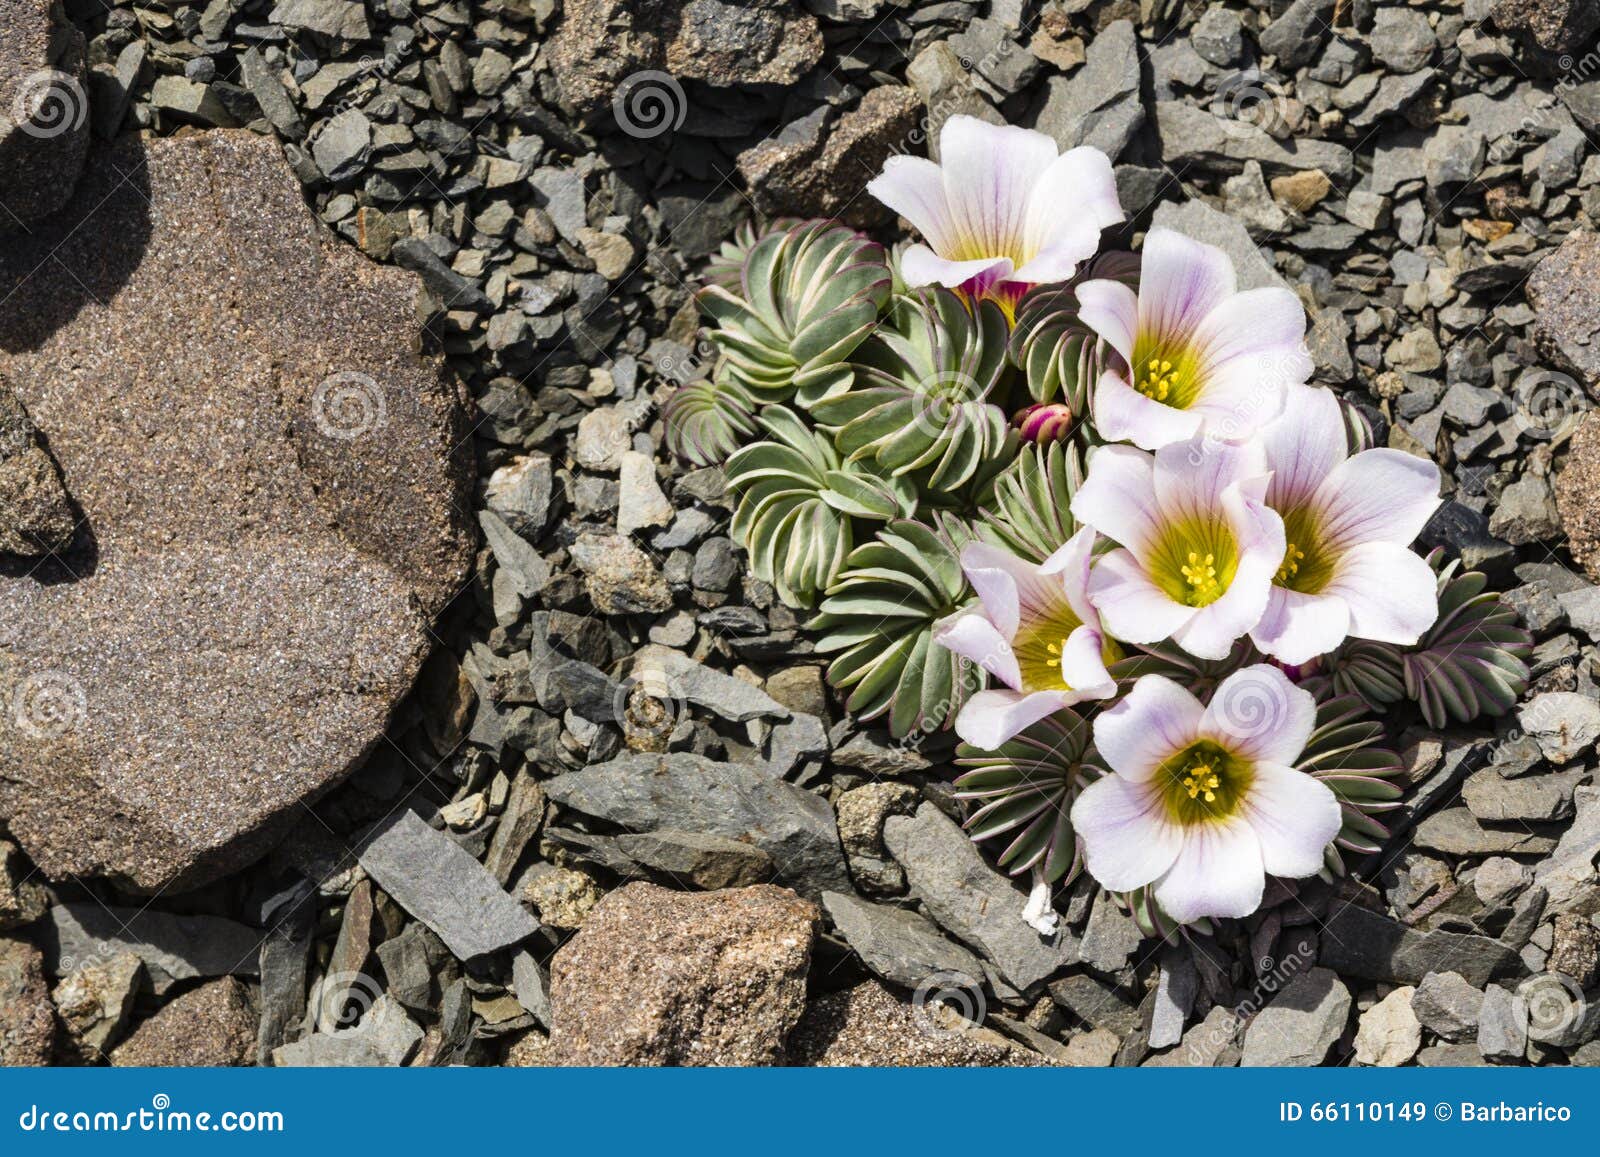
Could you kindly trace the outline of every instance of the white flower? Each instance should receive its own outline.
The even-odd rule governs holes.
[[[1059,709],[1089,699],[1108,698],[1117,688],[1106,668],[1107,641],[1087,593],[1094,532],[1084,528],[1042,564],[1034,564],[986,543],[971,543],[962,550],[962,566],[979,597],[981,606],[943,619],[934,630],[933,641],[973,661],[1006,686],[977,693],[963,706],[954,727],[964,741],[986,750],[996,750],[1021,731]]]
[[[1013,126],[997,126],[964,114],[948,118],[939,134],[941,162],[903,155],[891,157],[867,191],[914,225],[928,243],[910,246],[901,260],[902,275],[910,287],[937,284],[961,291],[970,298],[994,297],[1010,310],[1030,285],[1065,281],[1099,248],[1101,229],[1123,221],[1111,164],[1101,151],[1085,146],[1060,155],[1055,141],[1045,134]]]
[[[1143,246],[1138,293],[1118,281],[1090,281],[1078,287],[1079,317],[1119,353],[1128,370],[1106,371],[1097,382],[1091,405],[1097,430],[1106,441],[1130,441],[1149,451],[1205,431],[1215,439],[1245,439],[1278,414],[1286,385],[1307,381],[1314,367],[1304,343],[1305,311],[1289,289],[1268,287],[1237,293],[1234,265],[1223,251],[1162,227],[1149,231]]]
[[[1093,730],[1096,748],[1113,772],[1085,788],[1070,813],[1089,871],[1104,888],[1122,893],[1153,884],[1156,903],[1175,921],[1247,916],[1260,905],[1266,875],[1298,879],[1321,871],[1325,849],[1342,827],[1341,805],[1326,784],[1294,767],[1314,727],[1315,700],[1273,666],[1257,665],[1237,672],[1222,682],[1207,707],[1173,681],[1154,675],[1142,677],[1124,700],[1098,716]]]
[[[1272,578],[1285,554],[1283,522],[1264,502],[1268,479],[1259,445],[1203,445],[1199,436],[1191,442],[1170,444],[1151,454],[1126,446],[1103,446],[1092,455],[1088,476],[1071,503],[1073,516],[1120,545],[1093,564],[1088,593],[1107,631],[1117,639],[1145,645],[1170,638],[1196,657],[1219,660],[1258,622],[1267,604]]]
[[[1370,449],[1350,457],[1338,401],[1329,390],[1299,385],[1290,390],[1283,414],[1261,433],[1267,465],[1273,471],[1265,500],[1284,519],[1286,551],[1274,577],[1266,611],[1250,634],[1259,649],[1294,666],[1328,653],[1350,636],[1398,644],[1414,644],[1438,617],[1436,578],[1429,565],[1409,547],[1439,505],[1439,471],[1432,462],[1393,449]]]

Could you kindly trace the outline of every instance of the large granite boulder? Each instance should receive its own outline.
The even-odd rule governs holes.
[[[89,114],[85,83],[85,40],[65,18],[59,0],[0,0],[0,234],[24,230],[62,207],[70,196],[83,165],[89,138]]]
[[[72,203],[45,224],[0,246],[0,374],[19,395],[82,521],[70,549],[43,562],[0,559],[0,817],[46,875],[108,875],[136,889],[190,888],[247,863],[270,847],[299,803],[328,788],[363,760],[428,651],[431,621],[463,578],[473,550],[464,396],[418,348],[414,276],[375,265],[322,234],[275,142],[243,131],[145,141],[133,135],[95,149]]]

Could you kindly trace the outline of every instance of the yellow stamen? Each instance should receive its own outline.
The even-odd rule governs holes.
[[[1195,597],[1210,599],[1220,585],[1217,575],[1215,555],[1208,552],[1202,557],[1197,551],[1189,551],[1187,555],[1187,563],[1180,568],[1188,586],[1194,588]]]
[[[1275,576],[1275,584],[1283,585],[1296,576],[1300,569],[1300,564],[1306,557],[1305,552],[1299,549],[1292,541],[1288,546],[1281,566]]]
[[[1176,384],[1176,376],[1172,373],[1173,362],[1153,357],[1147,364],[1148,374],[1140,380],[1136,387],[1140,393],[1159,402],[1166,402]]]
[[[1203,794],[1204,802],[1213,803],[1216,799],[1215,791],[1220,785],[1220,778],[1212,763],[1198,762],[1188,769],[1182,785],[1190,799],[1195,799]]]

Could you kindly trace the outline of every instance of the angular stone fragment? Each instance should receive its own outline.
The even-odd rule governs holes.
[[[423,1031],[390,995],[379,996],[354,1027],[312,1033],[303,1039],[277,1048],[272,1055],[274,1065],[281,1067],[394,1067],[403,1065],[412,1057],[423,1038]]]
[[[1518,955],[1508,947],[1490,938],[1441,930],[1423,933],[1361,907],[1348,905],[1336,911],[1323,931],[1318,962],[1348,977],[1414,985],[1430,972],[1446,970],[1457,972],[1469,983],[1480,987],[1493,976],[1511,971],[1521,965]]]
[[[40,704],[23,727],[0,725],[0,815],[47,876],[109,874],[138,889],[190,888],[245,864],[269,848],[298,804],[335,783],[362,760],[422,664],[433,614],[454,594],[471,555],[470,447],[460,391],[415,351],[415,280],[321,236],[276,142],[241,131],[98,145],[72,205],[32,233],[0,246],[0,369],[39,428],[86,523],[83,544],[58,574],[0,577],[0,697]]]
[[[818,912],[788,890],[770,885],[710,893],[680,893],[637,882],[610,894],[592,913],[584,928],[556,954],[550,975],[551,1047],[554,1063],[574,1065],[762,1065],[782,1062],[786,1039],[804,1010],[806,981]]]
[[[1086,66],[1069,78],[1050,78],[1047,96],[1034,127],[1054,138],[1063,151],[1085,145],[1096,147],[1115,162],[1146,118],[1139,93],[1141,77],[1137,41],[1131,20],[1118,20],[1107,26],[1089,43]]]
[[[1326,968],[1314,968],[1297,976],[1252,1021],[1245,1034],[1241,1064],[1248,1067],[1315,1066],[1327,1061],[1329,1051],[1344,1031],[1352,1003],[1349,991],[1335,973]]]
[[[689,753],[655,755],[636,753],[624,755],[606,764],[560,775],[544,785],[551,799],[577,811],[641,834],[664,830],[704,833],[748,842],[769,855],[780,877],[806,896],[817,896],[825,890],[851,890],[832,810],[820,796],[771,777],[750,765],[720,763]]]
[[[1423,1025],[1447,1040],[1460,1041],[1475,1036],[1483,1000],[1483,992],[1455,972],[1429,972],[1414,990],[1411,1000],[1412,1010]]]
[[[1544,52],[1557,55],[1575,53],[1593,45],[1593,35],[1600,26],[1600,7],[1587,0],[1495,0],[1491,13],[1496,27],[1502,31],[1515,34]],[[1571,66],[1562,64],[1563,71]]]
[[[1583,414],[1573,432],[1565,464],[1555,479],[1555,494],[1557,507],[1570,552],[1592,581],[1600,582],[1600,504],[1594,500],[1600,490],[1600,411]],[[1600,358],[1596,358],[1583,379],[1592,393],[1600,386]],[[1573,412],[1583,407],[1582,399],[1570,399]],[[1596,262],[1597,275],[1600,275],[1600,262]],[[1600,335],[1600,325],[1593,331]]]
[[[170,1002],[140,1024],[111,1052],[111,1064],[120,1067],[167,1067],[184,1066],[227,1067],[252,1064],[256,1044],[257,1020],[244,985],[230,976],[200,985]]]
[[[1361,1015],[1354,1043],[1356,1060],[1361,1064],[1382,1067],[1396,1067],[1404,1064],[1416,1054],[1421,1044],[1421,1025],[1412,1008],[1413,987],[1400,987],[1393,990],[1373,1007]]]
[[[133,952],[123,951],[113,955],[91,959],[81,964],[61,981],[51,995],[59,1015],[75,1048],[86,1062],[95,1063],[105,1059],[105,1051],[122,1032],[144,979],[144,964]]]
[[[403,810],[372,833],[356,850],[360,864],[386,893],[439,936],[459,959],[466,960],[511,946],[538,931],[539,924],[474,857],[447,836],[435,830],[412,811]]]
[[[1031,1067],[1049,1064],[1043,1057],[936,1005],[917,1006],[903,1002],[874,980],[812,1001],[789,1039],[788,1064],[823,1067],[995,1067]]]
[[[35,428],[14,393],[0,378],[0,555],[39,556],[67,548],[78,525],[55,465],[40,444]]]
[[[1575,374],[1593,394],[1600,384],[1600,286],[1600,234],[1576,230],[1565,239],[1559,248],[1538,263],[1527,283],[1528,300],[1537,312],[1533,335],[1541,351],[1559,366]]]
[[[660,700],[681,700],[707,709],[732,722],[744,722],[763,717],[787,718],[791,712],[758,687],[739,678],[714,670],[671,648],[649,645],[634,653],[630,674],[654,698]]]
[[[943,936],[934,924],[914,912],[890,906],[867,903],[852,895],[831,892],[823,895],[823,907],[846,941],[876,975],[889,982],[912,990],[940,974],[957,974],[967,977],[971,988],[982,987],[983,967],[972,953]]]
[[[914,816],[890,816],[884,824],[884,842],[903,867],[912,891],[940,925],[989,959],[1018,988],[1027,989],[1076,959],[1078,945],[1065,930],[1044,938],[1023,920],[1026,894],[991,868],[962,830],[930,803],[924,803]]]
[[[97,902],[58,904],[50,909],[48,922],[40,927],[40,939],[52,974],[63,977],[88,962],[127,951],[143,961],[153,991],[160,996],[176,981],[233,974],[254,976],[259,969],[258,952],[263,934],[236,921],[209,915],[180,915],[148,908],[108,908]]]
[[[20,937],[0,935],[0,1068],[45,1066],[50,1063],[56,1035],[56,1020],[44,974],[43,959],[39,950]]]
[[[90,118],[85,83],[85,43],[83,35],[69,22],[59,0],[0,0],[0,234],[23,231],[61,209],[71,196],[83,167],[90,136]]]

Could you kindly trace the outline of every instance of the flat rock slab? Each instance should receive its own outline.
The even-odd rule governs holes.
[[[1008,880],[994,871],[959,827],[927,802],[912,816],[890,816],[884,824],[884,843],[903,867],[913,894],[924,904],[937,923],[989,959],[1017,989],[1028,989],[1077,959],[1078,943],[1063,930],[1048,938],[1040,935],[1022,919],[1027,897]]]
[[[605,764],[558,776],[545,785],[550,798],[585,815],[611,822],[636,833],[666,830],[709,834],[748,842],[770,856],[778,877],[809,897],[826,890],[846,892],[851,888],[832,808],[819,796],[772,777],[750,765],[721,763],[689,753],[659,755],[625,754]]]
[[[257,1017],[251,1006],[248,989],[233,977],[224,977],[204,983],[178,997],[136,1027],[110,1054],[111,1064],[118,1067],[230,1067],[250,1064],[256,1049]]]
[[[403,810],[366,838],[357,851],[360,864],[395,901],[435,932],[459,959],[466,960],[514,945],[539,930],[539,924],[479,861],[443,833],[436,831],[412,811]]]
[[[0,246],[0,368],[40,431],[83,520],[72,550],[48,566],[0,566],[0,699],[15,708],[0,718],[0,816],[47,876],[108,875],[135,889],[192,888],[251,862],[273,844],[292,810],[357,767],[412,683],[430,644],[429,624],[465,574],[473,544],[464,400],[435,361],[416,354],[415,278],[374,264],[321,234],[276,143],[245,131],[145,141],[133,135],[95,149],[73,203],[31,234]]]
[[[1346,906],[1331,918],[1324,929],[1318,962],[1348,977],[1402,984],[1418,984],[1430,972],[1456,972],[1474,987],[1481,987],[1492,977],[1521,967],[1519,955],[1506,945],[1486,937],[1440,930],[1422,932],[1360,907]]]
[[[67,20],[58,0],[0,0],[0,234],[23,231],[65,206],[82,170],[89,141],[90,121],[85,82],[85,40]]]
[[[770,885],[708,893],[677,892],[636,882],[608,895],[590,914],[582,930],[555,955],[551,973],[551,1049],[555,1063],[571,1065],[762,1065],[782,1062],[787,1038],[805,1009],[806,983],[819,911],[789,890]]]
[[[48,919],[40,925],[40,939],[51,974],[63,977],[87,965],[129,951],[144,963],[154,991],[159,995],[176,982],[201,977],[258,974],[262,932],[227,918],[207,915],[181,915],[149,909],[108,907],[93,902],[56,905],[49,910]]]
[[[864,901],[852,894],[824,893],[823,907],[845,940],[874,974],[893,984],[914,990],[932,980],[952,980],[966,988],[980,990],[984,973],[980,961],[972,953],[944,936],[933,923],[913,911]]]
[[[1333,972],[1325,968],[1314,968],[1295,977],[1251,1022],[1244,1036],[1242,1065],[1248,1067],[1301,1067],[1321,1065],[1328,1059],[1329,1050],[1344,1032],[1352,1006],[1352,998],[1347,988]]]

